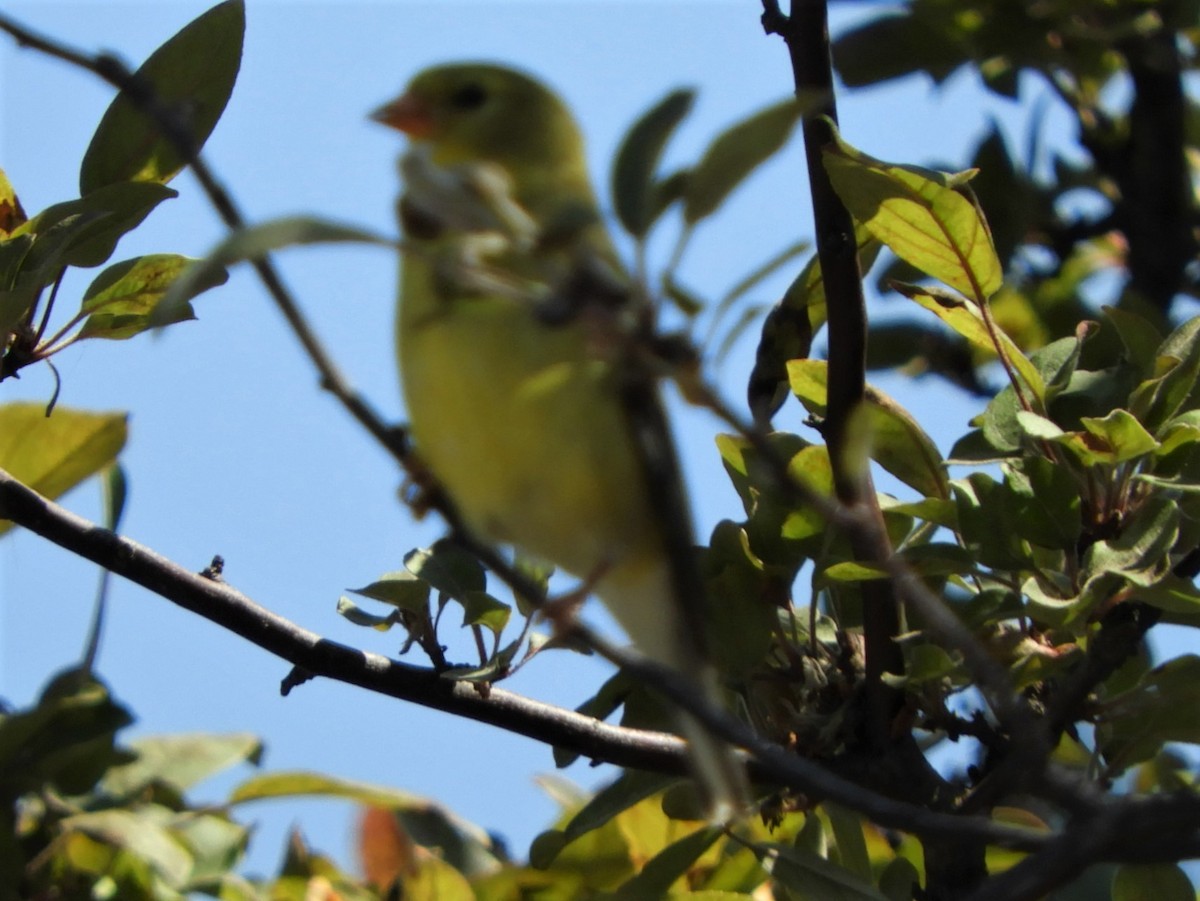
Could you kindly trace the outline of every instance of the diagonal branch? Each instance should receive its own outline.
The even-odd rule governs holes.
[[[93,562],[238,635],[307,672],[488,724],[595,759],[635,768],[681,774],[686,771],[685,744],[675,736],[609,725],[578,713],[495,688],[483,693],[471,685],[445,679],[433,672],[329,641],[275,614],[210,575],[196,574],[148,549],[69,512],[0,470],[0,518],[9,519],[71,552]],[[759,780],[791,787],[813,799],[829,799],[859,811],[880,825],[925,836],[966,838],[1032,852],[1046,844],[1046,836],[997,824],[985,818],[936,813],[877,794],[758,737],[735,717],[697,701],[695,689],[683,676],[612,646],[580,625],[580,633],[601,652],[697,715],[714,733],[749,750],[752,775]]]

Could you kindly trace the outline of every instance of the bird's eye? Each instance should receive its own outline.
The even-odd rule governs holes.
[[[450,99],[452,104],[457,108],[463,110],[469,110],[478,108],[486,101],[488,96],[486,90],[480,85],[476,83],[469,83],[455,90]]]

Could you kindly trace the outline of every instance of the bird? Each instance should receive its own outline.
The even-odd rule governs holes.
[[[470,534],[490,544],[513,546],[580,579],[612,614],[640,653],[686,676],[712,703],[723,707],[718,684],[693,622],[676,600],[661,524],[648,495],[645,469],[620,398],[617,359],[605,329],[589,325],[587,308],[573,316],[546,317],[535,298],[549,297],[581,267],[619,281],[623,272],[591,185],[581,130],[565,102],[539,79],[506,65],[467,61],[436,66],[415,74],[399,97],[372,113],[371,119],[405,133],[410,145],[400,164],[406,183],[398,205],[408,251],[402,255],[396,338],[401,381],[415,453],[449,497]],[[680,710],[678,721],[710,820],[726,822],[745,810],[748,790],[744,765],[730,747]]]

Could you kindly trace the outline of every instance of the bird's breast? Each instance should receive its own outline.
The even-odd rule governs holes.
[[[470,298],[443,305],[431,315],[401,319],[399,350],[404,391],[416,447],[426,465],[451,495],[470,528],[489,540],[513,544],[584,579],[617,563],[653,541],[653,517],[646,505],[641,473],[607,363],[589,357],[583,332],[571,326],[549,327],[535,320],[527,309],[507,299]]]

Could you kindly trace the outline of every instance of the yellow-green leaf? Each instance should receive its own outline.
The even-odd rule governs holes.
[[[0,236],[6,236],[25,221],[25,215],[15,190],[4,171],[0,168]]]
[[[903,260],[980,303],[1000,288],[1004,276],[986,222],[976,205],[959,190],[973,173],[947,174],[917,167],[886,163],[866,155],[837,137],[835,146],[824,149],[824,165],[838,195],[854,217]]]
[[[172,254],[154,254],[128,260],[109,267],[94,280],[85,293],[81,310],[90,314],[78,335],[82,338],[126,339],[150,328],[195,318],[188,296],[170,311],[170,316],[160,321],[155,312],[173,284],[195,261],[189,258]],[[203,280],[191,280],[192,296],[227,281],[228,275],[224,269],[207,269]]]
[[[952,329],[972,344],[994,354],[1002,354],[1039,401],[1044,400],[1046,388],[1044,380],[1033,363],[1007,334],[997,328],[994,341],[993,332],[989,330],[978,305],[966,298],[950,296],[945,293],[905,284],[893,284],[894,288],[924,308],[934,313]]]
[[[949,498],[950,494],[948,478],[937,446],[907,411],[882,391],[868,386],[866,392],[867,403],[865,425],[869,428],[872,444],[869,450],[871,458],[897,478],[927,497]],[[826,361],[804,359],[790,361],[787,368],[792,390],[810,412],[820,416],[825,413],[827,369]]]
[[[1140,865],[1121,865],[1114,875],[1112,889],[1112,901],[1195,901],[1195,890],[1185,871],[1179,865],[1172,863]]]
[[[127,436],[126,414],[122,413],[95,413],[58,407],[50,417],[46,417],[44,404],[17,403],[0,407],[0,468],[41,494],[53,499],[112,464],[123,447]],[[12,524],[0,519],[0,535]]]

